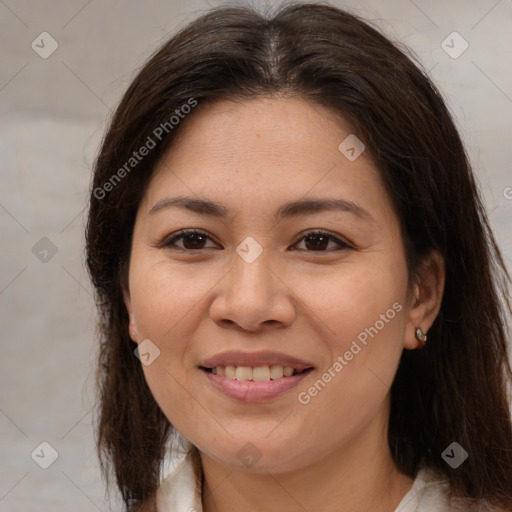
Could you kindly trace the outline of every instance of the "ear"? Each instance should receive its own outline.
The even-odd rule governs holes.
[[[123,294],[124,302],[128,312],[129,316],[129,334],[131,338],[134,342],[138,343],[138,335],[135,317],[134,315],[130,297],[129,292],[123,287]]]
[[[445,261],[441,254],[436,250],[432,250],[429,254],[425,256],[421,262],[410,294],[410,298],[404,344],[405,348],[410,349],[415,349],[420,348],[424,345],[416,338],[416,330],[419,326],[426,334],[428,332],[439,312],[441,305],[445,283]]]

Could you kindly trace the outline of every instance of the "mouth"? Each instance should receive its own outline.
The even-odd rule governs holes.
[[[273,352],[244,353],[240,352],[226,352],[202,362],[198,368],[216,390],[233,399],[244,402],[265,402],[273,399],[296,386],[301,381],[314,371],[314,366],[297,358]]]
[[[297,369],[290,366],[275,365],[243,366],[227,365],[229,366],[204,367],[200,367],[200,369],[213,375],[217,375],[232,380],[236,380],[242,382],[250,381],[255,382],[262,382],[281,379],[290,377],[311,371],[313,367],[301,369]]]

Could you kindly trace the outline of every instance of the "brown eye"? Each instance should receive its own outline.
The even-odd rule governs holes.
[[[350,249],[353,247],[329,233],[321,231],[309,233],[301,238],[298,243],[304,242],[304,249],[298,249],[303,250],[318,252],[330,252],[333,250]],[[334,249],[333,247],[329,248],[329,244],[335,243]],[[338,249],[335,249],[337,245]]]
[[[189,230],[187,231],[182,231],[167,241],[165,241],[160,245],[163,247],[175,248],[192,251],[195,250],[199,250],[207,248],[205,245],[207,241],[211,241],[211,238],[203,232],[194,230]],[[181,240],[181,244],[177,242]]]

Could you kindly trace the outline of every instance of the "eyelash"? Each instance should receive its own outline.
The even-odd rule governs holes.
[[[208,248],[194,249],[188,249],[176,246],[175,243],[178,240],[191,235],[196,235],[204,237],[209,240],[213,241],[211,237],[204,232],[194,229],[186,229],[188,230],[183,230],[177,233],[170,238],[163,241],[157,246],[161,248],[169,248],[189,252],[197,252]],[[355,251],[355,248],[347,242],[342,240],[328,232],[323,230],[316,230],[305,232],[300,234],[302,237],[293,244],[296,245],[300,242],[309,237],[324,236],[337,243],[341,247],[338,249],[334,251],[351,249]],[[329,249],[317,251],[304,249],[299,249],[308,252],[333,252],[333,249]]]

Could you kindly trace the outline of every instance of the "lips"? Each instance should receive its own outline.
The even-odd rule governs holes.
[[[219,375],[229,379],[241,381],[263,381],[276,380],[285,377],[289,377],[301,373],[307,370],[296,370],[292,367],[288,366],[274,365],[264,365],[252,367],[246,366],[239,366],[230,365],[226,366],[218,366],[210,369],[205,367],[205,370],[215,375]]]
[[[199,367],[210,369],[220,367],[225,367],[229,366],[242,367],[277,366],[288,367],[298,372],[313,367],[313,364],[289,355],[271,351],[261,351],[252,353],[237,351],[227,351],[219,354],[205,360],[200,363]]]
[[[224,394],[239,401],[250,402],[260,402],[267,401],[294,387],[315,368],[312,364],[298,358],[277,352],[263,351],[252,353],[232,351],[222,353],[202,361],[199,367],[212,385]]]

